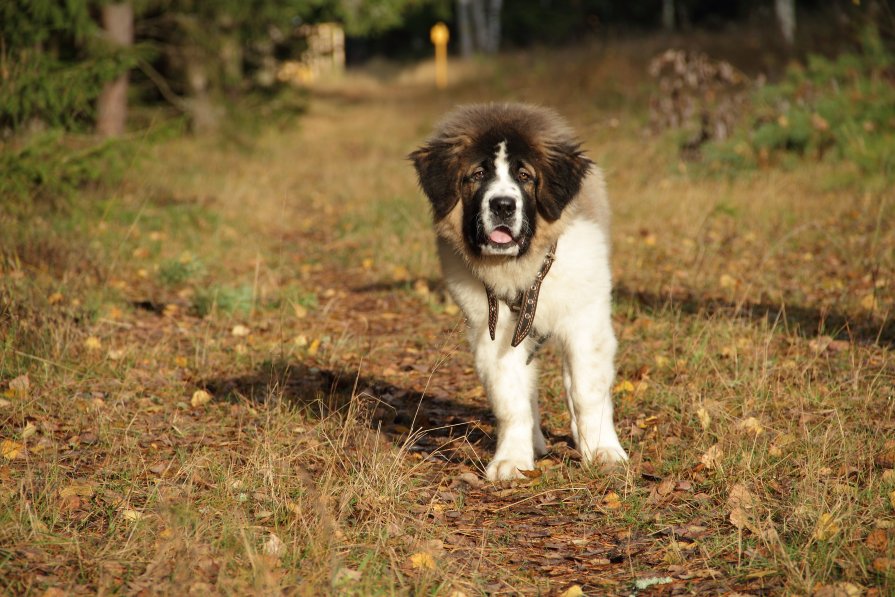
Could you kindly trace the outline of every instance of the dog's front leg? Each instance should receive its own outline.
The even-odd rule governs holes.
[[[524,345],[514,348],[510,346],[506,331],[499,328],[496,340],[491,340],[486,329],[479,329],[474,333],[473,340],[477,371],[484,385],[497,422],[497,447],[494,458],[485,470],[488,480],[496,481],[523,477],[519,470],[530,470],[534,468],[535,449],[545,450],[539,424],[535,418],[537,370],[534,363],[526,364],[528,354]],[[541,444],[535,447],[535,439]]]
[[[614,359],[616,343],[607,315],[604,328],[586,333],[587,326],[576,327],[564,340],[564,379],[572,424],[572,434],[585,463],[599,462],[608,463],[624,462],[629,458],[619,442],[613,421],[613,407],[611,397],[611,386],[614,375]]]

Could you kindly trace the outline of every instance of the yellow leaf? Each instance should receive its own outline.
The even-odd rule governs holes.
[[[719,279],[719,283],[721,287],[726,289],[735,287],[737,284],[737,280],[733,277],[727,274],[722,274]]]
[[[55,292],[48,297],[48,301],[50,305],[55,305],[62,302],[64,300],[64,296],[59,292]]]
[[[300,336],[296,336],[293,340],[293,343],[298,347],[304,347],[308,345],[308,340],[306,336],[304,335],[298,335]]]
[[[423,552],[418,552],[411,555],[408,560],[411,568],[415,570],[433,570],[437,567],[434,558],[429,553]]]
[[[813,537],[819,541],[825,541],[835,536],[840,531],[840,526],[832,514],[828,513],[823,513],[819,518],[816,525]]]
[[[270,533],[264,543],[263,550],[265,554],[272,556],[279,557],[284,554],[286,550],[286,546],[280,538],[275,533]]]
[[[95,336],[89,336],[84,342],[84,347],[91,351],[100,350],[102,347],[101,341]]]
[[[633,393],[635,388],[632,382],[627,380],[619,381],[613,388],[613,393],[619,394],[628,393]]]
[[[127,509],[122,512],[122,516],[125,520],[132,521],[137,521],[142,519],[146,516],[144,514],[138,511],[130,509]]]
[[[877,301],[873,293],[865,295],[860,302],[860,306],[864,309],[868,311],[874,311],[877,307]]]
[[[372,268],[374,262],[372,258],[364,258],[362,261],[362,268],[368,270]]]
[[[408,281],[410,278],[410,274],[406,267],[402,266],[395,266],[392,270],[392,277],[394,281],[401,282]]]
[[[178,367],[183,368],[187,366],[188,364],[188,360],[186,357],[182,356],[176,356],[175,359],[175,365]]]
[[[717,444],[712,446],[705,452],[701,458],[702,465],[711,470],[720,468],[723,457],[723,452]]]
[[[704,407],[700,407],[696,413],[701,426],[704,430],[708,430],[711,423],[711,417],[708,412]]]
[[[315,356],[319,349],[321,343],[321,339],[313,339],[307,349],[307,354],[310,356]]]
[[[209,393],[203,390],[198,390],[193,393],[191,400],[191,406],[196,407],[203,406],[211,401],[212,397]]]
[[[603,506],[607,509],[613,510],[621,507],[621,501],[619,495],[615,492],[609,492],[603,497],[602,502]]]
[[[66,498],[74,496],[86,497],[90,497],[94,495],[94,490],[92,484],[88,482],[76,482],[60,490],[59,494],[61,498]]]
[[[741,507],[734,507],[729,514],[729,520],[734,527],[740,530],[748,527],[749,523],[749,516]]]
[[[30,380],[29,375],[25,374],[12,379],[9,383],[9,389],[12,395],[9,397],[16,397],[23,398],[27,396],[30,385]]]
[[[751,434],[757,437],[762,434],[764,430],[757,418],[753,417],[749,417],[741,421],[738,425],[739,429]]]
[[[37,431],[37,427],[32,422],[28,422],[26,426],[22,429],[21,434],[21,439],[26,439],[34,435]]]
[[[9,439],[0,442],[0,453],[6,460],[12,460],[19,457],[24,449],[24,445]]]
[[[413,288],[415,293],[423,298],[427,297],[430,293],[430,289],[428,283],[425,279],[418,279],[414,284]]]
[[[250,332],[249,328],[241,324],[236,324],[231,330],[231,334],[236,337],[242,337],[249,336]]]
[[[563,592],[557,597],[584,597],[584,593],[580,585],[575,584],[571,586]]]
[[[452,302],[445,305],[444,310],[447,315],[455,315],[459,313],[459,307]]]
[[[292,303],[293,311],[296,318],[300,319],[305,318],[308,314],[308,310],[302,305],[298,303]]]

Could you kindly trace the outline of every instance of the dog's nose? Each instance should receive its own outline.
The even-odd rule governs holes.
[[[504,220],[506,220],[513,216],[516,209],[516,203],[514,199],[510,197],[494,197],[489,201],[490,210],[498,217]]]

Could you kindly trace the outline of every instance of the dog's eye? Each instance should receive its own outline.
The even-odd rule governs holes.
[[[485,173],[483,169],[478,169],[470,175],[469,180],[475,182],[480,182],[484,179]]]
[[[518,171],[518,177],[520,181],[524,182],[528,182],[532,180],[532,175],[525,169],[523,168]]]

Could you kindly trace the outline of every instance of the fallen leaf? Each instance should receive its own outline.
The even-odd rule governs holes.
[[[64,295],[59,292],[53,292],[48,298],[48,303],[51,305],[55,305],[61,303],[64,299]]]
[[[890,558],[882,557],[874,559],[873,565],[874,570],[880,573],[886,573],[891,570],[895,568],[895,558]]]
[[[560,593],[558,597],[584,597],[584,593],[580,585],[574,584],[561,593]]]
[[[273,556],[280,557],[286,552],[286,546],[278,536],[271,532],[268,536],[263,546],[263,550],[265,554]]]
[[[415,570],[433,570],[437,567],[434,558],[429,553],[423,552],[418,552],[411,555],[408,560],[410,567]]]
[[[54,587],[50,587],[45,590],[41,595],[41,597],[66,597],[69,593],[61,589]]]
[[[612,510],[621,508],[621,503],[620,496],[615,492],[609,492],[603,497],[602,502],[603,506],[607,509]]]
[[[613,389],[613,394],[622,394],[633,393],[635,388],[632,382],[628,380],[622,380],[615,385]]]
[[[722,274],[719,279],[719,284],[721,287],[726,289],[735,287],[737,284],[737,280],[732,276],[728,274]]]
[[[471,472],[464,472],[456,477],[457,481],[464,483],[472,487],[472,488],[479,489],[483,487],[484,483],[478,476]]]
[[[76,482],[69,485],[59,491],[60,498],[67,498],[75,496],[86,497],[92,497],[94,494],[94,489],[92,483],[84,481],[86,482]]]
[[[537,469],[528,470],[516,469],[524,476],[529,479],[537,479],[543,475],[543,470],[535,468]]]
[[[231,330],[231,334],[236,337],[247,337],[250,333],[250,329],[244,325],[240,324],[236,324]]]
[[[30,385],[29,375],[25,374],[12,379],[9,383],[9,388],[13,397],[23,398],[27,396]]]
[[[704,407],[700,407],[696,413],[701,426],[703,430],[708,430],[711,423],[711,418],[708,412]]]
[[[24,449],[24,445],[18,442],[7,439],[0,442],[0,453],[6,460],[14,460],[20,456]]]
[[[98,337],[94,336],[89,336],[84,342],[84,347],[89,350],[94,351],[101,350],[102,346],[101,342]]]
[[[397,282],[407,282],[410,278],[410,274],[406,267],[402,266],[395,266],[392,270],[392,279]]]
[[[122,512],[122,516],[125,520],[132,521],[138,521],[144,518],[145,516],[144,514],[138,511],[130,509],[127,509]]]
[[[749,528],[750,522],[750,516],[740,507],[734,507],[729,514],[729,520],[734,527],[740,530],[745,528]]]
[[[202,390],[198,390],[193,393],[191,400],[191,404],[194,408],[205,405],[211,401],[212,397],[207,391]]]
[[[875,529],[869,533],[865,541],[866,546],[873,551],[881,552],[885,552],[888,547],[889,541],[887,532],[883,529]]]
[[[634,585],[638,591],[644,590],[652,586],[672,583],[673,579],[670,577],[648,577],[635,580]]]
[[[818,519],[813,536],[817,541],[825,541],[834,537],[839,532],[840,527],[834,516],[830,513],[822,513]]]
[[[37,431],[37,426],[32,422],[28,422],[21,432],[21,438],[26,439],[34,435]]]
[[[302,305],[298,303],[292,303],[293,311],[296,318],[300,319],[305,318],[308,314],[308,310]]]
[[[763,433],[764,429],[758,419],[754,417],[749,417],[738,423],[738,428],[757,437]]]
[[[702,464],[708,469],[713,470],[720,468],[724,454],[719,445],[716,444],[712,446],[702,455],[701,460]]]
[[[878,305],[876,297],[872,293],[864,296],[860,301],[860,305],[864,310],[868,311],[872,311],[876,310]]]
[[[319,350],[321,343],[321,339],[313,339],[310,344],[307,348],[307,352],[308,356],[315,356]]]
[[[864,594],[864,589],[858,585],[847,582],[839,582],[834,584],[820,586],[814,590],[811,597],[859,597]]]

